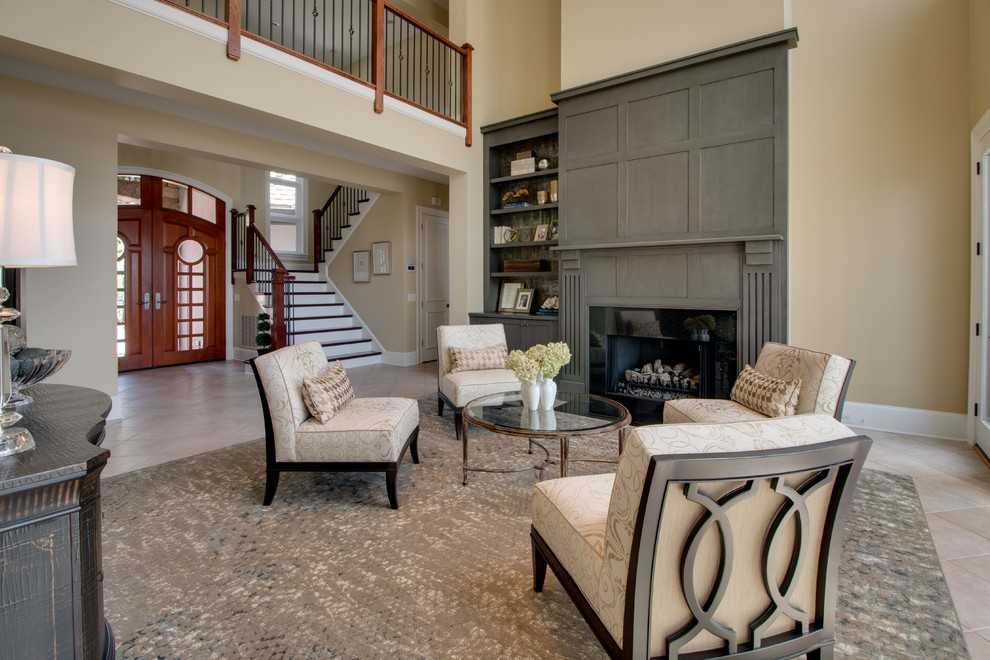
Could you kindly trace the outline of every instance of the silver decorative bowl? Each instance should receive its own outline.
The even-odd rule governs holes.
[[[71,354],[70,350],[56,349],[23,348],[10,355],[11,385],[11,395],[7,405],[21,405],[32,402],[30,396],[23,393],[21,389],[40,382],[55,373],[64,366]]]

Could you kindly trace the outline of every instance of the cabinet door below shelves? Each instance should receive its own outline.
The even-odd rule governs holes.
[[[541,344],[545,344],[557,340],[555,325],[553,322],[545,321],[535,321],[527,324],[528,345]]]
[[[522,320],[503,319],[501,321],[505,331],[507,347],[509,351],[516,350],[524,350],[529,347],[526,341],[526,328]]]

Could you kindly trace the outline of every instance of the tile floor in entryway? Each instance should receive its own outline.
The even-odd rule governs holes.
[[[125,373],[119,377],[119,420],[110,422],[103,446],[112,451],[105,477],[262,437],[265,433],[257,387],[249,368],[240,361],[224,361]],[[941,563],[974,660],[990,660],[990,472],[967,443],[877,431],[861,431],[875,440],[867,467],[914,477]],[[347,369],[357,396],[404,396],[415,398],[436,391],[436,362],[410,367],[379,365]]]

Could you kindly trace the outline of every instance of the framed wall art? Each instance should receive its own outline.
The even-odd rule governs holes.
[[[372,244],[372,253],[373,275],[387,275],[391,273],[390,262],[391,264],[391,256],[390,241],[385,241],[381,242],[376,242]]]
[[[370,282],[370,254],[368,250],[353,251],[353,280],[355,283],[362,282]]]
[[[547,240],[550,226],[549,224],[540,224],[536,226],[534,237],[534,241],[538,242]]]
[[[515,307],[519,290],[523,288],[523,282],[504,282],[501,284],[497,310],[498,312],[511,312],[515,311]]]

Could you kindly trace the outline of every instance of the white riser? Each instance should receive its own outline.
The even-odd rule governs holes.
[[[381,355],[376,356],[370,356],[342,361],[341,363],[346,369],[363,366],[374,365],[381,363]]]
[[[328,292],[315,295],[305,295],[287,296],[287,304],[330,304],[338,302],[337,298],[335,293]]]
[[[294,276],[296,284],[303,282],[318,282],[325,285],[325,280],[320,272],[294,272],[290,274]]]
[[[336,332],[308,333],[301,335],[292,335],[292,341],[297,344],[315,340],[321,342],[343,341],[363,338],[362,328],[355,328],[349,330]]]
[[[305,281],[297,281],[293,283],[292,287],[295,292],[322,292],[328,290],[328,284],[324,281],[315,281],[311,282]]]
[[[287,312],[291,318],[298,320],[299,319],[310,318],[318,316],[334,316],[341,315],[347,312],[345,306],[321,306],[319,307],[308,307],[292,308]]]

